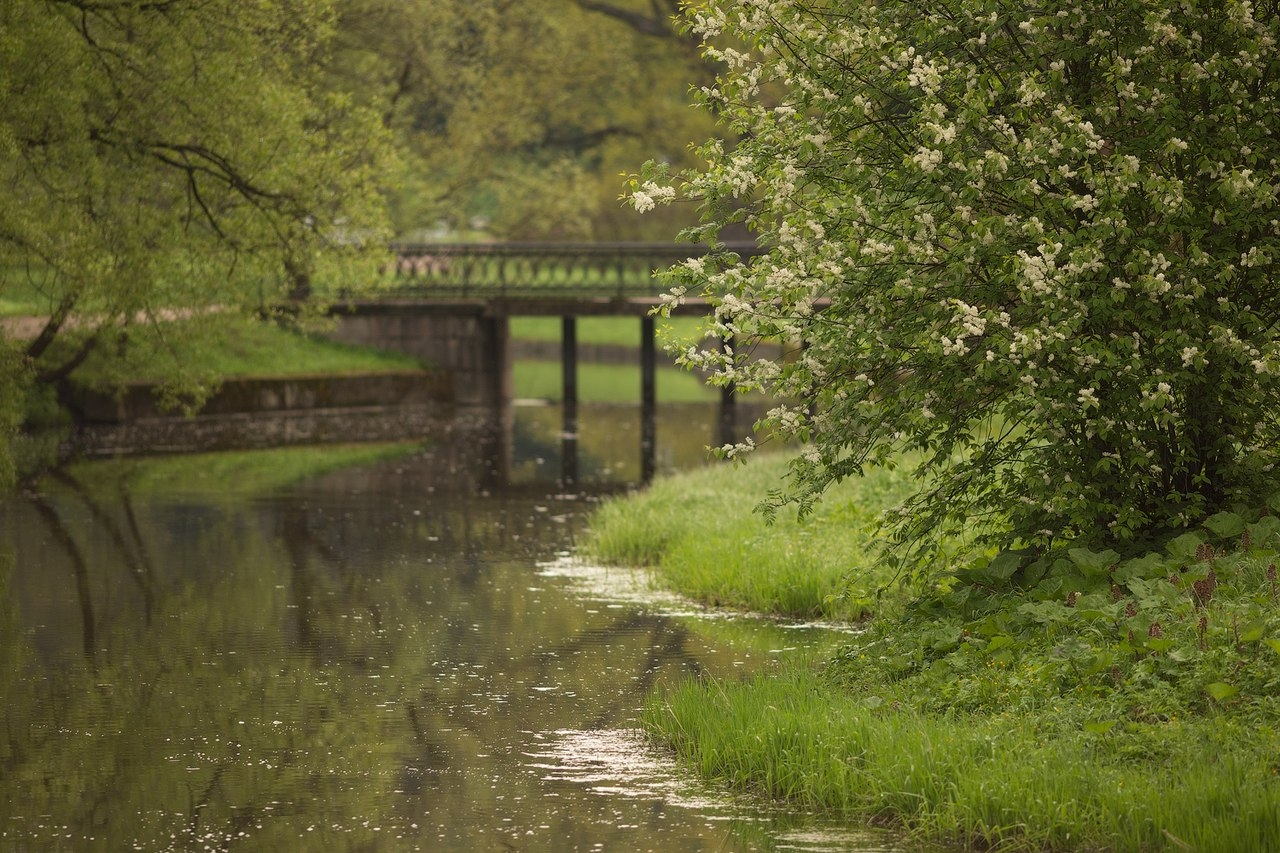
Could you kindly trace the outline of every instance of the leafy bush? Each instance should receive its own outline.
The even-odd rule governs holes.
[[[1123,560],[1116,551],[1071,547],[1032,560],[1004,552],[961,569],[897,620],[888,620],[840,657],[834,668],[859,684],[886,679],[901,683],[896,698],[930,711],[997,713],[1034,710],[1066,700],[1088,708],[1089,720],[1066,713],[1058,721],[1102,734],[1121,721],[1148,722],[1184,715],[1213,713],[1226,707],[1273,716],[1280,673],[1280,591],[1276,563],[1280,558],[1280,519],[1269,515],[1250,521],[1230,512],[1208,518],[1203,527],[1170,540],[1164,552]]]
[[[1003,548],[1084,540],[1133,552],[1228,508],[1261,505],[1274,487],[1280,404],[1280,303],[1275,296],[1276,259],[1280,257],[1280,66],[1273,61],[1280,24],[1274,5],[1225,2],[945,0],[935,3],[769,0],[708,0],[691,13],[690,24],[726,71],[703,98],[744,141],[731,151],[715,140],[702,147],[706,169],[672,178],[657,164],[632,180],[631,202],[640,211],[685,195],[704,203],[707,224],[690,235],[707,240],[737,221],[757,230],[769,252],[744,262],[730,252],[673,269],[671,302],[707,291],[717,306],[712,331],[744,342],[761,337],[805,342],[803,356],[783,364],[751,359],[749,347],[684,353],[685,362],[716,369],[717,379],[796,401],[773,411],[768,428],[813,441],[794,467],[792,488],[774,498],[807,506],[829,485],[908,449],[923,453],[920,490],[890,525],[901,544],[914,546],[962,527]]]

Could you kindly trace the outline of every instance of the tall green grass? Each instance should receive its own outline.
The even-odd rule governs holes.
[[[687,684],[648,705],[643,721],[648,730],[675,749],[681,761],[708,779],[865,820],[900,823],[923,836],[961,842],[976,849],[1152,851],[1158,850],[1257,851],[1280,849],[1280,807],[1276,779],[1280,740],[1275,726],[1255,726],[1225,716],[1166,725],[1171,748],[1148,754],[1132,751],[1123,739],[1081,731],[1045,733],[1041,717],[1009,714],[936,716],[873,702],[827,683],[810,668],[795,665],[782,673],[742,683]]]
[[[876,516],[906,495],[910,478],[903,470],[877,470],[862,480],[835,487],[808,518],[799,521],[792,512],[781,512],[771,525],[756,509],[761,498],[786,480],[788,454],[760,454],[743,466],[723,465],[660,479],[645,491],[606,502],[594,515],[583,550],[597,560],[618,564],[651,567],[662,584],[708,604],[801,617],[857,618],[864,614],[872,597],[887,579],[874,568],[875,547],[871,528]]]

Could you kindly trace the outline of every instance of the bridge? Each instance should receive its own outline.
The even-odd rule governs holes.
[[[348,301],[336,311],[340,321],[334,336],[340,340],[402,351],[441,368],[453,377],[455,397],[461,407],[489,412],[501,423],[509,423],[512,398],[509,317],[532,315],[562,317],[561,351],[563,411],[562,478],[567,482],[577,481],[578,394],[576,317],[605,315],[638,317],[640,326],[641,473],[646,482],[655,473],[655,323],[651,312],[667,289],[654,274],[689,258],[708,254],[706,246],[665,243],[408,243],[393,245],[396,259],[388,281],[372,296]],[[726,388],[721,395],[719,435],[723,443],[735,440],[734,388]],[[692,297],[672,313],[702,314],[710,310],[706,299]],[[734,243],[725,247],[746,259],[764,252],[753,243]]]
[[[708,248],[702,245],[663,243],[567,243],[511,242],[468,244],[406,243],[392,245],[396,255],[394,276],[387,293],[395,297],[436,301],[456,299],[481,299],[493,303],[497,310],[512,308],[515,313],[549,314],[557,306],[578,304],[578,312],[599,313],[587,307],[612,303],[604,312],[633,313],[632,304],[654,306],[665,289],[654,274],[689,258],[706,256]],[[730,243],[725,248],[747,259],[763,253],[755,243]],[[695,311],[706,311],[705,304],[697,300]]]

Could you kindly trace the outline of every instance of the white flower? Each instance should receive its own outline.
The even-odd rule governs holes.
[[[936,170],[937,166],[941,164],[944,155],[940,150],[930,149],[926,147],[921,147],[917,153],[912,159],[924,172],[931,173]]]

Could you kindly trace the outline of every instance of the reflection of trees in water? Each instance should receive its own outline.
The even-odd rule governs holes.
[[[21,565],[27,600],[68,601],[61,612],[41,615],[49,631],[79,634],[33,671],[37,686],[6,687],[6,718],[13,745],[4,748],[0,803],[9,815],[48,815],[46,822],[99,838],[104,850],[175,833],[192,843],[250,831],[259,846],[289,847],[294,823],[317,821],[357,828],[332,840],[341,850],[381,838],[352,820],[406,826],[424,816],[486,832],[477,822],[501,809],[539,808],[538,780],[520,770],[519,746],[532,731],[609,725],[635,708],[661,672],[700,670],[688,628],[624,610],[593,613],[552,589],[530,598],[534,578],[531,555],[551,556],[571,541],[581,501],[550,501],[542,491],[497,495],[364,488],[360,495],[310,488],[296,496],[243,500],[216,496],[183,505],[134,498],[127,483],[92,484],[63,477],[43,494],[2,508],[15,535],[29,539],[42,564]],[[412,483],[416,474],[389,469],[366,478],[366,487],[388,479]],[[531,690],[554,675],[571,688],[553,697]],[[527,806],[495,801],[494,779]],[[76,579],[74,602],[56,595],[68,572]],[[13,633],[18,643],[32,644],[35,626]],[[96,662],[96,671],[70,664],[71,654]]]
[[[652,690],[661,673],[671,670],[700,677],[704,671],[702,662],[692,649],[695,637],[688,627],[663,616],[644,613],[629,613],[603,626],[584,629],[564,640],[539,652],[539,676],[545,680],[567,659],[574,660],[579,671],[576,683],[589,684],[607,670],[599,658],[616,659],[619,650],[630,650],[639,659],[636,677],[619,679],[619,683],[602,692],[608,699],[581,728],[603,728],[617,725],[619,720],[639,706]]]
[[[83,653],[86,660],[92,665],[95,659],[96,643],[96,624],[90,587],[88,565],[83,553],[51,504],[37,493],[31,497],[32,505],[46,525],[54,541],[65,554],[70,562],[79,604]]]

